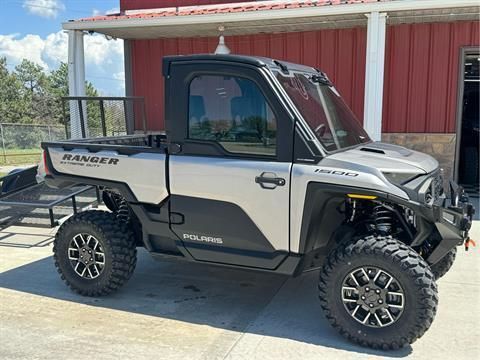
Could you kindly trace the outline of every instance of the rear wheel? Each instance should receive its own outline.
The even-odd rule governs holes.
[[[127,227],[131,229],[134,235],[136,243],[140,245],[142,242],[142,235],[141,224],[135,215],[132,211],[128,203],[122,195],[117,192],[108,189],[104,189],[102,194],[103,198],[103,201],[107,207],[116,217],[118,221],[125,223]]]
[[[349,339],[361,345],[379,349],[397,349],[415,341],[429,328],[435,316],[438,300],[435,279],[428,265],[413,249],[390,237],[370,236],[348,243],[342,244],[330,254],[320,274],[319,289],[320,302],[327,318],[334,328]]]
[[[99,296],[108,294],[117,290],[132,276],[136,263],[136,248],[133,234],[124,223],[118,221],[114,214],[101,211],[86,211],[73,216],[60,227],[56,235],[53,248],[55,265],[62,278],[70,288],[81,295],[90,296]]]

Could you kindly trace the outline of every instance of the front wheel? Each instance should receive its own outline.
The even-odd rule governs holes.
[[[124,223],[120,222],[114,214],[102,211],[87,211],[74,215],[61,225],[56,235],[53,248],[55,265],[62,278],[70,288],[81,295],[90,296],[99,296],[108,294],[118,290],[131,276],[136,266],[136,248],[133,234]]]
[[[439,262],[431,266],[432,273],[434,274],[436,280],[440,279],[442,277],[449,271],[453,264],[455,260],[457,252],[457,248],[455,247],[450,250]]]
[[[319,294],[321,305],[332,326],[349,339],[361,345],[377,349],[397,349],[413,342],[422,336],[430,326],[434,318],[438,303],[437,288],[434,277],[427,263],[415,251],[404,244],[390,237],[370,236],[342,244],[329,255],[320,273]]]

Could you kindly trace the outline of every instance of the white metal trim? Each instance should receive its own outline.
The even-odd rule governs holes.
[[[258,21],[291,18],[303,18],[323,16],[344,15],[361,14],[375,12],[388,12],[452,8],[475,7],[479,5],[478,0],[403,0],[401,1],[380,2],[372,3],[361,3],[287,9],[268,10],[198,15],[173,16],[150,18],[121,19],[86,21],[70,21],[62,23],[63,29],[70,30],[82,30],[124,28],[136,28],[158,26],[186,25],[254,21]]]
[[[86,92],[85,85],[85,69],[83,31],[70,30],[68,35],[68,76],[69,96],[85,96]],[[72,103],[69,103],[70,111],[71,133],[72,138],[81,137],[80,115],[77,110],[76,106]],[[87,120],[86,102],[83,105],[83,112],[85,125],[86,127]],[[87,134],[89,129],[85,129]]]
[[[386,23],[386,13],[371,12],[373,13],[366,15],[368,17],[367,36],[366,63],[365,88],[364,111],[364,127],[367,132],[374,141],[381,141],[382,122],[383,100],[384,73],[385,57]]]

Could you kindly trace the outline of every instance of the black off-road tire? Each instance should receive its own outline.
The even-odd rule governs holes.
[[[134,271],[136,264],[136,248],[134,236],[125,224],[117,220],[115,214],[103,211],[93,210],[79,213],[74,215],[61,225],[56,235],[53,248],[55,265],[63,280],[73,291],[85,296],[101,296],[109,294],[117,290],[128,281]],[[105,265],[99,276],[92,279],[87,279],[76,273],[68,257],[68,247],[74,236],[79,233],[92,234],[100,243],[105,253]]]
[[[397,349],[412,343],[423,335],[430,326],[435,316],[438,302],[437,287],[432,271],[424,259],[408,246],[390,237],[374,236],[367,237],[340,244],[329,255],[320,273],[319,288],[319,296],[321,305],[326,317],[334,328],[351,341],[370,348],[389,350]],[[342,285],[345,278],[354,270],[365,266],[374,266],[386,271],[396,278],[404,290],[405,302],[403,312],[394,323],[383,327],[369,327],[355,320],[345,308],[342,299]]]
[[[122,195],[116,192],[111,190],[105,189],[102,194],[103,201],[107,207],[115,216],[117,220],[127,225],[128,228],[132,230],[135,238],[136,244],[141,245],[142,243],[142,236],[141,223],[132,211],[128,203]]]
[[[431,266],[432,273],[434,274],[436,280],[440,279],[443,276],[449,271],[453,264],[455,260],[457,252],[457,248],[455,247],[450,250],[440,261],[435,264]]]

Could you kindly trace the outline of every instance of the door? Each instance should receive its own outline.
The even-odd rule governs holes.
[[[478,198],[474,200],[478,202],[479,184],[479,180],[480,127],[479,120],[480,116],[479,111],[480,69],[480,52],[478,48],[465,49],[462,57],[463,61],[461,65],[463,77],[460,84],[461,97],[459,99],[459,120],[458,133],[459,145],[457,153],[458,155],[458,181],[472,197]]]
[[[234,67],[221,70],[216,67],[214,72],[203,71],[188,75],[187,87],[188,113],[184,120],[186,125],[182,139],[178,139],[180,152],[170,156],[169,164],[171,203],[171,212],[183,215],[182,224],[172,224],[171,228],[191,255],[197,260],[271,269],[276,268],[287,255],[289,250],[289,212],[291,153],[291,139],[280,145],[279,141],[292,127],[292,121],[282,116],[273,103],[275,99],[264,78],[254,71],[239,71]],[[289,148],[290,156],[284,157],[285,147]]]

